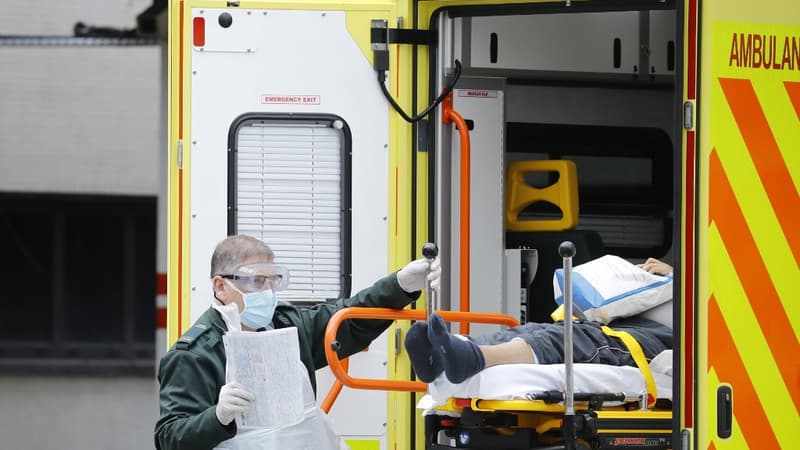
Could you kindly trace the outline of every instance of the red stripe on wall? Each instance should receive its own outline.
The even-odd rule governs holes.
[[[156,326],[157,330],[162,330],[166,329],[167,325],[167,307],[157,307],[156,314]]]
[[[785,81],[784,84],[792,104],[798,117],[798,120],[800,120],[800,82],[793,82]]]
[[[779,148],[750,80],[738,79],[720,78],[719,81],[749,152],[786,238],[792,250],[796,262],[800,265],[800,228],[797,224],[796,216],[800,208],[800,197]]]
[[[166,273],[157,273],[156,278],[156,295],[167,295],[167,277]]]
[[[749,448],[756,449],[778,449],[780,446],[763,407],[750,379],[714,296],[709,299],[709,369],[714,368],[721,383],[727,383],[731,385],[733,394],[732,402],[736,421]],[[709,434],[713,435],[714,431],[709,430]]]
[[[709,174],[710,220],[716,225],[747,296],[749,302],[779,370],[795,404],[796,409],[800,411],[800,363],[800,345],[757,246],[719,159],[716,149],[712,149],[709,161]]]

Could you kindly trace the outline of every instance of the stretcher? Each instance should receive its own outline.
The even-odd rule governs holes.
[[[425,418],[426,449],[566,449],[564,434],[565,365],[510,364],[488,368],[457,386],[441,377],[429,385],[428,393],[418,404]],[[671,449],[672,422],[671,417],[672,376],[653,372],[658,394],[652,406],[642,409],[648,400],[644,378],[638,368],[576,363],[574,370],[574,404],[577,441],[585,443],[583,448],[601,449],[608,448]]]
[[[325,336],[326,357],[336,380],[322,407],[327,411],[344,384],[350,388],[427,392],[417,406],[424,411],[425,450],[471,449],[475,450],[638,449],[663,450],[672,448],[672,381],[670,364],[659,364],[663,369],[653,370],[639,350],[638,367],[572,364],[571,258],[575,248],[569,244],[563,248],[566,281],[565,298],[565,364],[544,365],[532,364],[510,364],[491,367],[457,385],[449,383],[443,375],[429,385],[416,381],[358,379],[347,374],[346,363],[338,359],[335,338],[339,325],[346,319],[361,318],[407,320],[425,320],[427,311],[368,308],[352,308],[339,311],[331,318]],[[445,321],[488,323],[517,326],[517,319],[501,314],[437,311]],[[634,354],[638,344],[623,339]],[[671,352],[656,359],[671,362]]]

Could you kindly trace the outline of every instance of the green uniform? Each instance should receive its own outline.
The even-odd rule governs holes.
[[[220,314],[210,307],[163,357],[160,363],[158,377],[160,385],[160,417],[155,426],[155,444],[157,449],[167,450],[188,449],[211,449],[222,441],[233,437],[236,433],[235,421],[223,427],[217,419],[215,409],[220,389],[225,383],[225,354],[222,337],[227,328]],[[402,308],[418,297],[419,293],[407,294],[398,285],[396,273],[379,280],[371,287],[363,290],[354,296],[331,304],[320,304],[310,308],[299,308],[279,302],[273,317],[274,328],[297,327],[301,359],[308,371],[312,386],[316,392],[314,371],[327,365],[323,346],[325,329],[331,316],[339,310],[349,307],[377,307]],[[390,320],[346,320],[339,328],[337,339],[341,345],[338,351],[340,358],[347,357],[364,349],[390,325]]]

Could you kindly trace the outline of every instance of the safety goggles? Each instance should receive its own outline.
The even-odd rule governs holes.
[[[225,279],[229,279],[235,281],[238,286],[245,291],[250,292],[264,291],[270,289],[274,291],[278,291],[286,289],[289,283],[289,271],[286,267],[277,265],[260,263],[261,264],[252,264],[239,267],[234,274],[225,274],[219,276]]]

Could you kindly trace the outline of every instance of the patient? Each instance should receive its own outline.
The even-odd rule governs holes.
[[[427,322],[415,322],[407,333],[405,344],[412,366],[419,380],[430,383],[443,373],[451,383],[460,383],[488,367],[502,364],[521,363],[555,364],[563,363],[564,327],[559,323],[529,323],[483,336],[471,337],[451,334],[442,318],[434,313]],[[575,321],[573,325],[573,360],[577,363],[592,363],[635,366],[635,362],[624,343],[618,338],[604,334],[599,323]],[[638,315],[613,321],[608,326],[613,329],[627,332],[638,341],[648,361],[663,351],[672,348],[672,327]],[[654,258],[650,258],[639,266],[648,272],[665,276],[673,271],[671,266]]]

